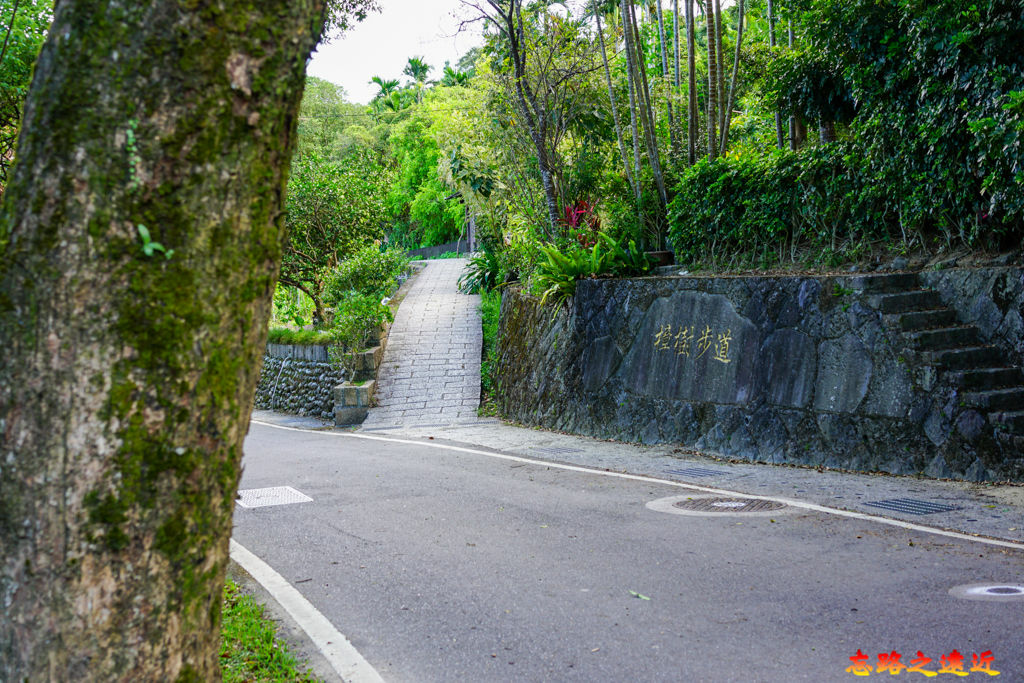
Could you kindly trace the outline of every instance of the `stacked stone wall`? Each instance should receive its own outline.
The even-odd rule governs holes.
[[[333,420],[334,414],[334,387],[343,381],[343,371],[329,362],[326,347],[309,346],[268,345],[259,382],[257,386],[255,408]]]
[[[1022,437],[1000,433],[964,404],[956,387],[922,356],[874,305],[871,293],[859,290],[863,278],[837,277],[666,277],[581,281],[571,304],[556,313],[520,291],[509,290],[502,303],[498,369],[500,406],[505,416],[523,423],[599,437],[646,443],[676,443],[740,459],[978,480],[1024,480]],[[1021,364],[1024,273],[1019,267],[981,271],[937,271],[920,276],[968,323],[977,325],[989,342],[1005,350],[1008,364]]]

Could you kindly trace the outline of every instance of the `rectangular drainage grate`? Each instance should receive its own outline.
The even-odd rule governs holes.
[[[666,470],[666,473],[689,477],[709,477],[727,474],[726,472],[699,467],[690,467],[688,468],[674,469]]]
[[[560,454],[583,453],[583,449],[560,447],[530,447],[535,451],[543,453],[556,455]]]
[[[924,515],[957,510],[961,508],[942,504],[907,498],[899,498],[879,501],[868,502],[864,505],[915,515]]]
[[[246,508],[254,508],[310,502],[314,500],[289,486],[242,490],[238,492],[237,504]]]

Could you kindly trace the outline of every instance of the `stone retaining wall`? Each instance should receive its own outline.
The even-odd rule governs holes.
[[[938,291],[943,300],[958,312],[962,321],[977,325],[987,341],[1002,348],[1017,365],[1024,365],[1024,269],[1013,267],[1000,268],[939,270],[922,272],[920,278],[924,284]]]
[[[255,404],[256,408],[316,417],[332,420],[334,416],[334,387],[342,382],[344,372],[328,362],[327,348],[322,346],[299,346],[270,344],[264,357],[264,364],[257,387]]]
[[[556,313],[522,292],[509,290],[502,303],[498,369],[500,407],[505,416],[520,422],[592,436],[647,443],[673,442],[741,459],[982,480],[1024,479],[1024,439],[995,429],[962,401],[954,384],[909,345],[856,276],[838,277],[657,277],[626,280],[582,280],[570,306]],[[920,277],[967,321],[977,325],[988,340],[1006,350],[1009,363],[1021,363],[1024,272],[1019,267],[980,271],[936,271]]]

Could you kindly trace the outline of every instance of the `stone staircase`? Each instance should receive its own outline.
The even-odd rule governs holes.
[[[963,404],[985,414],[994,429],[1017,435],[1024,435],[1024,373],[1020,367],[1009,365],[1002,350],[983,341],[979,330],[975,325],[965,325],[960,322],[955,310],[943,304],[937,292],[922,288],[916,273],[895,273],[854,277],[854,286],[869,295],[868,301],[882,314],[886,324],[901,333],[910,347],[916,350],[924,364],[934,367],[936,372],[958,388]]]

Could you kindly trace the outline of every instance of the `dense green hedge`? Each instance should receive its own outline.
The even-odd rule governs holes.
[[[760,254],[771,259],[789,255],[793,246],[848,256],[877,241],[893,249],[1018,246],[1024,234],[1024,4],[1018,0],[979,0],[975,2],[908,0],[798,0],[801,52],[777,61],[769,89],[784,108],[814,124],[829,122],[845,124],[838,143],[764,156],[743,153],[714,163],[704,162],[683,172],[670,213],[672,243],[682,261]]]

